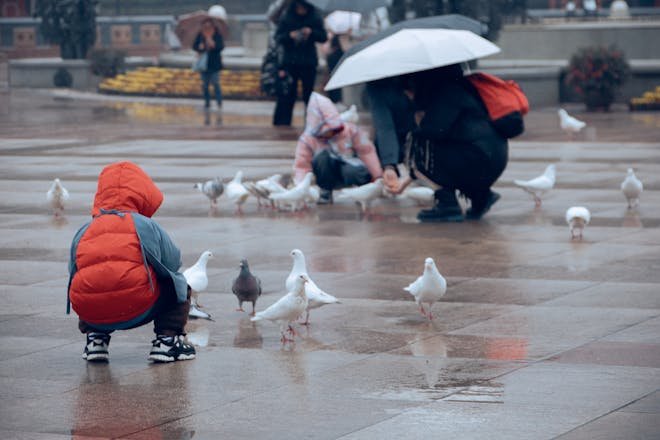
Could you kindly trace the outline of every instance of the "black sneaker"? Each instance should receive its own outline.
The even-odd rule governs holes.
[[[466,218],[473,220],[478,220],[482,218],[490,209],[501,197],[500,194],[490,190],[482,196],[476,196],[471,199],[471,207],[466,212]]]
[[[89,332],[86,336],[86,345],[82,357],[84,359],[91,362],[107,362],[109,359],[109,353],[108,349],[110,340],[110,335],[105,333]]]
[[[453,190],[446,190],[442,189],[436,191],[434,195],[435,200],[435,204],[433,208],[420,211],[416,217],[422,222],[462,222],[464,219],[463,213]]]
[[[190,360],[196,358],[196,353],[195,349],[192,345],[185,341],[184,335],[170,336],[158,335],[156,339],[152,341],[152,347],[148,359],[155,362],[171,362],[179,360]]]
[[[318,206],[319,205],[333,204],[333,199],[332,190],[329,190],[321,189],[319,198],[317,202]]]

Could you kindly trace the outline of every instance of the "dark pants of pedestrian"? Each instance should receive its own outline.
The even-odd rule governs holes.
[[[147,324],[153,320],[154,324],[154,331],[156,335],[174,336],[184,334],[184,329],[187,322],[190,308],[190,288],[188,291],[188,296],[186,301],[182,303],[178,302],[177,295],[171,282],[159,282],[160,294],[149,314],[141,321],[129,328],[135,328]],[[79,319],[79,330],[83,333],[96,332],[109,334],[113,330],[98,329],[91,325]]]
[[[289,93],[282,96],[278,96],[276,103],[273,119],[273,125],[279,125],[290,126],[292,121],[293,111],[297,96],[298,86],[298,81],[302,81],[302,98],[306,107],[313,89],[316,76],[317,66],[296,65],[287,67],[285,69],[293,79],[293,84],[289,89]]]
[[[220,72],[216,71],[217,72],[200,72],[200,76],[202,81],[202,91],[204,98],[206,108],[210,108],[210,85],[212,85],[214,89],[214,98],[218,105],[218,106],[222,106],[222,97],[221,88],[219,80]]]
[[[350,186],[358,186],[371,182],[371,176],[365,165],[358,166],[345,162],[337,155],[327,150],[320,150],[314,157],[312,161],[312,166],[313,172],[316,178],[316,182],[321,189],[328,190],[332,190]]]
[[[478,148],[468,145],[439,145],[429,142],[426,148],[422,147],[422,153],[415,155],[416,168],[428,179],[448,190],[458,190],[470,199],[477,199],[487,196],[491,187],[504,171],[508,160],[508,149],[506,145],[492,153],[490,157]]]

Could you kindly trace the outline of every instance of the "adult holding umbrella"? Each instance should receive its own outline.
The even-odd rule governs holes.
[[[322,43],[327,41],[327,36],[320,13],[314,6],[305,0],[293,0],[280,20],[275,35],[275,41],[283,46],[283,54],[278,74],[282,79],[288,75],[293,79],[293,86],[288,89],[286,94],[278,95],[273,118],[273,125],[291,125],[293,109],[297,97],[298,81],[302,82],[302,99],[307,104],[315,82],[318,60],[315,43]]]
[[[222,105],[222,95],[219,77],[220,70],[222,69],[222,62],[221,53],[224,48],[224,40],[220,29],[215,20],[221,20],[226,23],[226,12],[222,6],[216,5],[209,9],[208,16],[202,19],[200,29],[196,36],[192,46],[194,51],[198,52],[200,58],[196,64],[196,67],[200,74],[202,82],[202,91],[206,109],[210,108],[210,87],[212,84],[214,91],[214,98],[219,109]]]
[[[464,77],[459,64],[499,52],[498,47],[472,32],[463,30],[402,28],[394,32],[385,31],[386,36],[378,35],[360,50],[346,55],[334,72],[326,90],[351,84],[396,78],[412,99],[413,108],[425,112],[421,122],[414,130],[413,157],[412,164],[417,176],[422,176],[436,186],[434,209],[419,212],[418,217],[421,221],[462,221],[464,217],[454,191],[459,190],[471,201],[472,207],[467,213],[468,218],[480,219],[500,197],[489,189],[504,169],[508,156],[508,143],[492,126],[487,112],[476,91]],[[396,193],[402,190],[406,183],[399,182],[390,163],[385,163],[384,179],[389,190]],[[395,147],[385,152],[397,151],[388,160],[401,160],[400,150]],[[389,138],[401,142],[400,133],[393,133]],[[384,153],[379,146],[382,162]],[[378,70],[368,67],[378,65]]]
[[[388,71],[369,69],[372,77],[365,79],[359,78],[352,73],[346,77],[358,83],[367,81],[366,90],[369,99],[375,133],[375,142],[384,171],[384,183],[390,192],[399,192],[401,183],[398,176],[397,164],[402,163],[404,158],[404,146],[407,135],[414,127],[414,105],[410,98],[404,91],[400,77]],[[340,65],[346,60],[373,45],[391,37],[398,32],[405,29],[445,29],[466,30],[478,35],[484,35],[487,31],[487,26],[476,20],[457,14],[449,14],[404,21],[396,24],[373,36],[352,46],[338,63]],[[403,56],[418,56],[416,44],[412,43]],[[420,67],[413,65],[412,70]],[[422,68],[427,68],[428,64],[424,64]],[[333,85],[329,83],[327,90]]]

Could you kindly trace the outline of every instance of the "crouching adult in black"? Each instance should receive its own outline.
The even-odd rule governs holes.
[[[495,129],[491,123],[486,109],[477,92],[464,76],[460,64],[445,67],[417,73],[411,77],[415,103],[418,110],[423,112],[418,128],[414,131],[410,153],[410,165],[415,177],[428,179],[440,188],[435,191],[435,203],[432,209],[419,211],[418,219],[424,222],[462,221],[464,216],[456,196],[456,189],[472,202],[464,217],[479,220],[501,196],[490,189],[505,169],[508,159],[508,142]]]

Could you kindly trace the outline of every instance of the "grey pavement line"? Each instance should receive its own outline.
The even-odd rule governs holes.
[[[634,400],[624,404],[607,412],[596,417],[557,436],[553,437],[553,440],[560,439],[570,433],[578,429],[596,421],[609,415],[619,411],[624,408],[658,391],[658,388],[646,394],[641,396]]]

